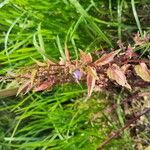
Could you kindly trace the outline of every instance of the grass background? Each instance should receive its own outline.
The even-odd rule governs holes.
[[[0,74],[3,75],[9,71],[12,71],[20,67],[30,65],[34,63],[31,57],[40,60],[48,58],[54,60],[58,60],[63,49],[66,43],[73,58],[78,58],[78,53],[79,49],[89,52],[106,49],[111,50],[117,46],[116,42],[120,40],[126,43],[132,43],[132,37],[138,31],[142,36],[144,31],[148,32],[150,28],[150,20],[149,16],[150,10],[150,4],[149,0],[98,0],[40,0],[0,0]],[[81,87],[73,84],[57,86],[51,91],[43,93],[30,93],[22,97],[0,98],[0,149],[5,150],[19,149],[22,150],[45,150],[49,149],[56,150],[95,150],[99,144],[103,142],[111,131],[119,128],[124,125],[125,120],[123,112],[121,108],[117,109],[115,119],[105,114],[104,111],[114,100],[108,99],[106,94],[102,93],[94,93],[90,100],[85,103],[84,100],[86,97],[86,86]],[[129,131],[125,131],[122,136],[110,142],[104,149],[118,150],[123,148],[130,150],[134,149],[134,143],[132,137],[130,137]],[[149,45],[141,47],[140,52],[146,55],[149,53]],[[120,94],[115,100],[117,104],[120,100]],[[5,83],[0,83],[1,88],[5,88]]]

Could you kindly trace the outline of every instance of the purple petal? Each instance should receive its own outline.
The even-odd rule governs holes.
[[[79,70],[75,70],[77,71],[74,71],[73,75],[75,79],[79,80],[79,78],[80,80],[82,76],[82,72]]]

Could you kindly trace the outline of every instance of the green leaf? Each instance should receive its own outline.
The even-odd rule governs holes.
[[[72,4],[81,15],[83,15],[83,16],[89,23],[93,29],[97,32],[98,36],[100,36],[100,38],[101,38],[107,43],[111,46],[112,46],[111,42],[104,33],[97,25],[92,18],[84,9],[77,0],[70,0],[70,1]]]

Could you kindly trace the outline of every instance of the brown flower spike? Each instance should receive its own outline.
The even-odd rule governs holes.
[[[76,83],[82,82],[82,83],[86,82],[88,90],[88,97],[90,97],[95,88],[101,90],[106,90],[104,89],[110,90],[117,86],[124,87],[129,90],[133,89],[137,86],[143,85],[148,87],[150,84],[150,68],[149,70],[150,61],[145,59],[140,58],[139,55],[134,52],[134,49],[140,45],[136,43],[133,46],[129,45],[128,47],[124,47],[109,53],[104,54],[97,59],[93,57],[90,53],[86,53],[80,50],[80,59],[72,60],[69,53],[67,46],[64,53],[65,57],[61,57],[59,62],[55,63],[50,60],[46,60],[46,62],[41,62],[37,60],[33,59],[36,64],[29,68],[22,69],[19,73],[15,73],[15,76],[10,76],[10,81],[18,83],[19,88],[17,94],[23,93],[24,94],[30,91],[35,91],[35,92],[47,90],[51,90],[54,85],[72,82],[78,82]],[[145,42],[149,42],[144,37],[143,41],[140,37],[135,37],[134,40],[138,39],[140,41]]]

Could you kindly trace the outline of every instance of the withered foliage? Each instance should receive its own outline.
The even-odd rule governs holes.
[[[142,59],[139,55],[134,52],[135,48],[147,42],[150,40],[149,35],[145,35],[144,37],[140,37],[138,33],[134,38],[135,44],[132,46],[125,47],[123,44],[119,44],[119,49],[109,53],[105,53],[97,58],[92,58],[91,53],[86,53],[80,50],[80,60],[71,60],[69,52],[67,48],[65,48],[65,59],[61,58],[59,62],[55,63],[48,59],[46,62],[39,62],[38,60],[34,60],[36,64],[31,67],[27,67],[17,72],[10,77],[6,77],[19,84],[19,89],[17,95],[21,93],[26,93],[30,91],[42,91],[52,89],[54,85],[66,83],[71,82],[86,82],[88,89],[88,96],[89,98],[94,90],[110,90],[116,87],[124,87],[129,90],[133,90],[137,87],[143,87],[150,86],[150,68],[149,70],[150,62],[148,59]]]

